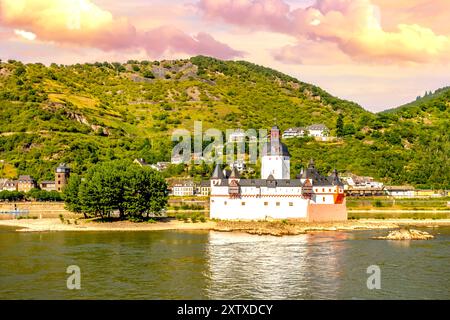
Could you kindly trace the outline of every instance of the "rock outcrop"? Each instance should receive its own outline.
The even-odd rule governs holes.
[[[421,231],[413,229],[401,229],[399,230],[395,230],[390,232],[387,236],[381,237],[375,237],[372,239],[383,240],[427,240],[432,239],[435,237],[434,236],[424,231]]]

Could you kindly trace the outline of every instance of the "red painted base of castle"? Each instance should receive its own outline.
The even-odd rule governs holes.
[[[342,204],[311,204],[308,206],[307,221],[310,222],[321,222],[342,221],[346,221],[348,217],[347,214],[347,210],[346,205],[344,200]]]

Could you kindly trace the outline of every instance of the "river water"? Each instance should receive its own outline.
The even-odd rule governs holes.
[[[199,231],[193,232],[160,231],[142,232],[54,232],[28,233],[14,232],[14,228],[0,227],[0,299],[350,299],[450,299],[450,228],[423,229],[435,235],[436,239],[425,241],[395,241],[373,240],[369,237],[388,234],[386,230],[375,231],[327,232],[282,237],[258,236],[243,234]],[[66,283],[69,276],[65,271],[69,265],[79,266],[81,273],[81,290],[69,290]],[[373,264],[380,268],[380,289],[368,289],[367,284],[368,277],[367,268]]]

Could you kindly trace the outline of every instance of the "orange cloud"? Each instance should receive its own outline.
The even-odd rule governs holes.
[[[145,32],[138,30],[125,18],[114,17],[112,13],[97,6],[89,0],[0,0],[0,26],[20,30],[19,36],[30,36],[34,34],[37,40],[54,42],[95,48],[107,51],[113,50],[145,48],[149,55],[169,51],[192,54],[205,54],[225,58],[242,56],[243,52],[237,51],[205,34],[201,33],[194,37],[174,28],[163,27]],[[159,36],[152,36],[159,32]]]
[[[385,30],[382,25],[382,10],[370,0],[317,0],[312,6],[291,10],[283,0],[200,0],[198,7],[210,18],[220,18],[226,22],[241,26],[260,25],[270,30],[290,35],[298,39],[299,44],[306,39],[317,42],[328,42],[336,44],[341,51],[354,59],[362,61],[390,63],[407,62],[422,63],[434,61],[449,61],[450,40],[448,36],[436,34],[432,29],[416,24],[401,23],[394,26],[389,30]],[[294,56],[293,47],[278,51],[275,57],[282,61],[292,61],[302,59]],[[247,15],[251,19],[244,19]],[[272,8],[263,10],[260,8]]]

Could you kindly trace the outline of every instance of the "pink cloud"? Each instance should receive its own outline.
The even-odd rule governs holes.
[[[220,18],[229,23],[254,27],[261,26],[280,31],[282,30],[287,31],[289,26],[289,21],[287,21],[286,17],[289,12],[289,5],[279,0],[201,0],[198,4],[198,8],[204,12],[207,18],[212,19]]]
[[[199,33],[194,37],[188,36],[183,32],[175,28],[167,26],[164,26],[144,33],[141,39],[145,49],[150,55],[159,56],[165,51],[169,50],[175,53],[200,54],[214,56],[222,59],[226,59],[230,57],[237,57],[243,56],[243,52],[234,50],[229,46],[216,40],[208,34],[204,33]]]
[[[383,29],[381,22],[382,9],[373,4],[371,0],[318,0],[311,6],[293,10],[282,0],[200,0],[198,7],[204,12],[206,17],[215,18],[220,18],[226,22],[245,27],[251,27],[262,26],[266,29],[295,37],[300,43],[307,39],[314,42],[328,42],[336,44],[340,51],[356,60],[373,62],[394,63],[402,63],[406,62],[421,63],[436,61],[448,61],[450,52],[450,36],[436,34],[432,29],[416,24],[399,23],[388,30]],[[293,49],[285,48],[274,56],[281,61],[302,59],[293,57]]]
[[[36,40],[94,48],[106,51],[119,50],[139,49],[143,48],[150,54],[156,57],[167,51],[191,54],[206,54],[225,59],[242,56],[243,52],[235,50],[227,45],[216,40],[208,34],[200,33],[194,37],[174,27],[160,27],[146,32],[138,29],[125,18],[115,17],[108,11],[101,8],[88,0],[1,0],[0,5],[0,26],[20,30],[23,34],[32,33],[36,35]]]

